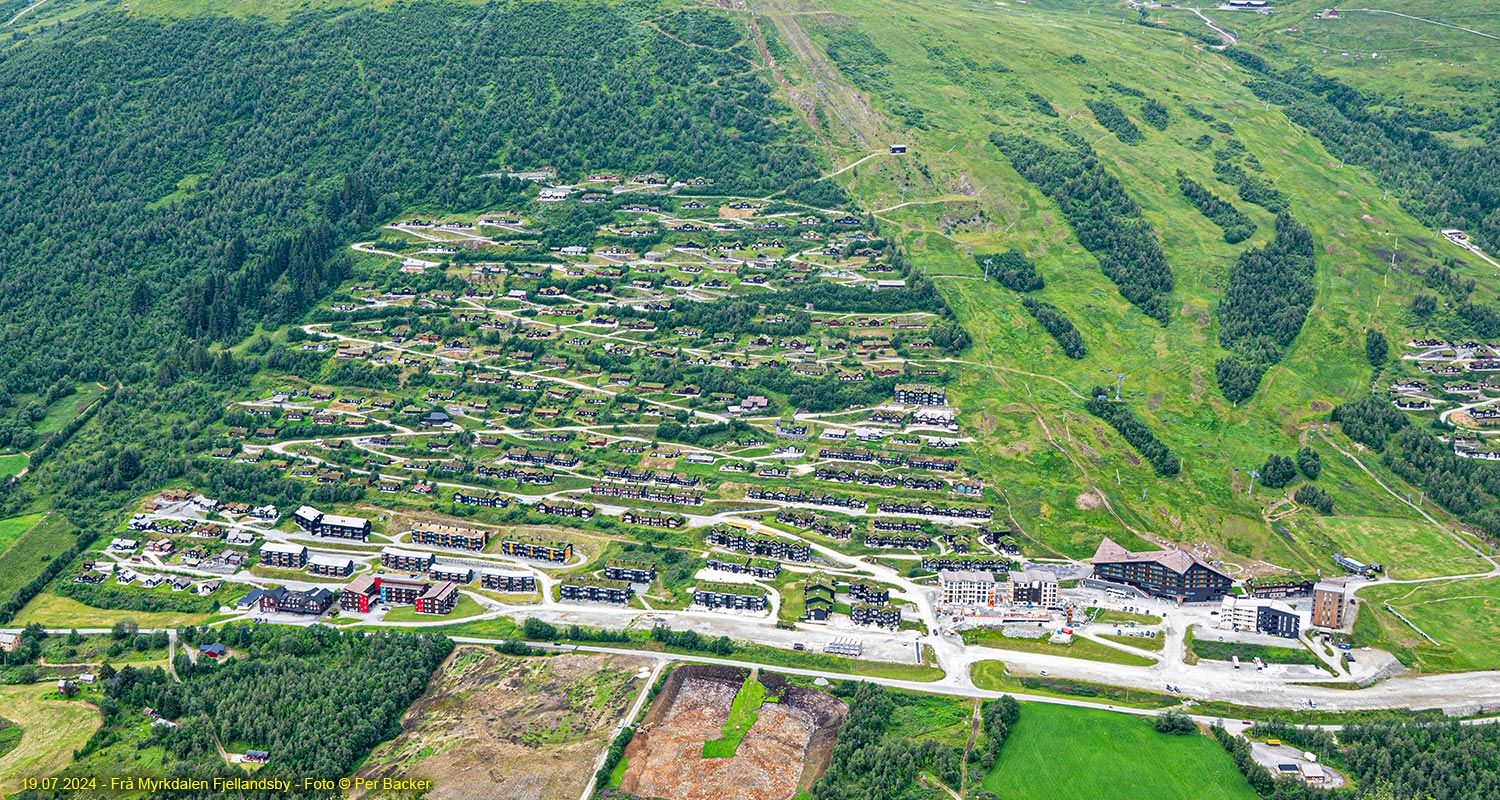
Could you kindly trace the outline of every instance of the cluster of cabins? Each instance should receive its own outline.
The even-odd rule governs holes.
[[[927,504],[915,504],[891,502],[879,504],[878,510],[883,513],[899,514],[913,516],[940,517],[958,519],[977,519],[988,520],[993,518],[993,512],[985,508],[944,507]]]
[[[765,611],[768,607],[768,596],[764,588],[756,585],[721,582],[708,582],[699,584],[693,588],[693,604],[710,609],[722,609],[752,611]]]
[[[930,571],[953,570],[973,570],[989,572],[1008,572],[1011,568],[1011,561],[1007,556],[979,554],[972,555],[960,554],[947,554],[945,555],[923,555],[921,562],[922,568]]]
[[[806,562],[811,559],[811,547],[805,543],[756,534],[734,527],[716,525],[711,529],[707,540],[709,544],[753,556],[783,560]]]
[[[339,599],[340,607],[349,611],[368,612],[376,603],[413,605],[418,613],[441,615],[449,613],[455,608],[458,600],[458,584],[450,580],[429,581],[418,578],[408,578],[383,575],[361,575],[349,584],[342,592]]]
[[[621,514],[621,523],[667,529],[677,529],[686,524],[686,519],[680,516],[647,510],[630,509]]]
[[[327,514],[309,506],[302,506],[294,513],[293,518],[298,527],[315,536],[367,541],[371,530],[370,520],[356,517]]]
[[[806,620],[825,621],[835,612],[837,592],[843,591],[848,596],[850,620],[856,624],[892,628],[899,628],[901,621],[901,611],[889,602],[889,589],[876,583],[856,579],[841,583],[824,573],[819,572],[809,576],[803,587],[803,597]]]
[[[502,509],[509,506],[511,500],[498,494],[478,495],[466,494],[462,492],[455,492],[452,497],[452,503],[476,507]]]
[[[940,480],[899,474],[880,473],[822,467],[815,471],[814,478],[821,481],[856,484],[862,486],[885,488],[899,488],[917,491],[943,491],[948,485]]]
[[[841,541],[846,541],[853,536],[854,528],[852,524],[834,521],[822,518],[810,512],[803,513],[790,509],[782,509],[777,514],[775,518],[777,522],[809,531]]]
[[[802,504],[864,510],[867,506],[866,501],[860,499],[810,493],[805,491],[774,488],[769,489],[752,486],[745,495],[749,499]]]
[[[680,492],[667,489],[636,485],[597,482],[591,485],[590,493],[596,496],[647,501],[677,505],[702,505],[704,501],[701,492]]]

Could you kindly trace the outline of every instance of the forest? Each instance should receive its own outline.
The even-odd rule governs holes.
[[[301,776],[344,776],[377,744],[397,734],[401,714],[425,689],[427,680],[454,647],[446,637],[423,634],[375,634],[338,631],[323,625],[301,628],[232,625],[217,629],[186,628],[181,633],[186,645],[220,641],[232,655],[221,663],[205,659],[195,665],[181,652],[172,666],[182,682],[174,682],[163,668],[107,667],[100,673],[106,688],[98,707],[105,721],[78,753],[81,764],[110,763],[110,748],[136,748],[141,708],[150,708],[177,727],[153,726],[148,741],[164,748],[162,775],[201,777],[244,775],[242,770],[226,763],[216,745],[237,742],[272,753],[259,777],[293,778],[292,797],[312,797],[301,792]],[[188,793],[179,796],[208,798],[212,792]],[[246,797],[270,797],[273,793],[248,793]],[[369,702],[349,703],[351,697],[367,698]],[[38,792],[29,797],[54,796]]]
[[[1056,200],[1082,245],[1097,257],[1104,273],[1116,284],[1124,298],[1164,326],[1172,316],[1166,297],[1173,288],[1173,277],[1155,233],[1141,214],[1141,210],[1116,179],[1107,172],[1087,144],[1077,143],[1074,150],[1061,150],[1025,136],[994,133],[990,139],[1023,177]]]
[[[428,202],[455,209],[476,209],[513,197],[520,182],[479,177],[484,172],[551,165],[565,181],[594,168],[712,177],[718,190],[765,194],[818,175],[818,162],[752,66],[754,54],[743,42],[723,50],[686,44],[639,23],[655,12],[653,5],[534,2],[463,6],[419,2],[388,9],[298,14],[284,24],[206,15],[163,24],[108,10],[46,28],[0,56],[0,168],[9,178],[0,185],[0,388],[15,394],[48,387],[61,377],[133,383],[151,377],[179,337],[239,338],[257,322],[282,323],[339,277],[340,262],[327,267],[322,256],[405,208]],[[721,45],[739,29],[672,20]]]
[[[1179,171],[1178,173],[1179,187],[1184,196],[1207,218],[1221,228],[1225,242],[1231,244],[1236,244],[1250,237],[1256,231],[1256,225],[1249,217],[1206,187]]]
[[[1224,54],[1260,77],[1247,85],[1261,99],[1279,105],[1291,120],[1315,135],[1334,156],[1370,168],[1382,183],[1401,193],[1404,207],[1422,221],[1436,228],[1462,228],[1485,249],[1500,249],[1500,153],[1500,116],[1491,116],[1474,145],[1461,146],[1416,124],[1425,120],[1404,107],[1400,98],[1358,90],[1306,67],[1277,70],[1260,57],[1239,47],[1228,47]]]
[[[865,800],[903,797],[920,770],[929,770],[950,786],[961,786],[964,750],[930,739],[910,739],[892,730],[892,719],[898,707],[914,700],[913,696],[897,694],[880,686],[864,682],[839,681],[830,692],[848,704],[849,712],[839,732],[828,769],[814,785],[811,794],[812,800]]]
[[[1387,797],[1396,800],[1439,798],[1446,800],[1486,800],[1500,795],[1500,771],[1495,770],[1495,754],[1500,745],[1500,730],[1492,725],[1474,725],[1419,723],[1360,723],[1347,726],[1337,733],[1275,721],[1255,726],[1257,736],[1278,738],[1295,746],[1330,755],[1336,768],[1349,772],[1362,788],[1360,797]],[[1315,788],[1307,797],[1322,796]]]
[[[1280,360],[1285,350],[1298,335],[1315,298],[1314,270],[1315,262],[1314,243],[1310,232],[1288,214],[1277,218],[1275,238],[1264,247],[1243,252],[1229,271],[1229,285],[1219,306],[1220,342],[1230,353],[1216,362],[1216,378],[1225,398],[1236,403],[1252,397],[1266,369]]]
[[[1108,400],[1109,389],[1096,385],[1084,405],[1089,412],[1114,427],[1137,452],[1150,463],[1156,475],[1163,477],[1175,476],[1180,470],[1180,461],[1128,405]]]
[[[1383,454],[1384,463],[1400,477],[1425,489],[1428,497],[1464,521],[1477,526],[1492,537],[1500,536],[1500,512],[1496,508],[1495,498],[1500,497],[1500,471],[1493,462],[1459,457],[1450,446],[1429,432],[1409,425],[1407,417],[1395,408],[1387,397],[1373,393],[1358,400],[1343,403],[1333,409],[1331,418],[1338,422],[1347,436]]]

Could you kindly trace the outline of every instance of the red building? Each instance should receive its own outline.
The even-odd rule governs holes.
[[[380,577],[368,575],[361,575],[344,588],[340,596],[339,605],[343,610],[367,613],[373,605],[377,603],[380,596]]]
[[[457,585],[449,581],[443,581],[428,588],[426,592],[415,600],[415,609],[418,613],[433,614],[448,614],[455,608],[458,597],[458,590]]]

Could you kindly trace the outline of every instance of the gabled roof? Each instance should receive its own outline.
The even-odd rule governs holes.
[[[1139,552],[1129,552],[1106,536],[1101,542],[1091,562],[1095,564],[1104,563],[1157,563],[1177,574],[1186,574],[1195,564],[1227,578],[1223,572],[1215,568],[1202,559],[1185,550],[1162,550]]]

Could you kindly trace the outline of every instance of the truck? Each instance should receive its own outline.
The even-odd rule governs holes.
[[[1240,658],[1236,655],[1232,656],[1232,660],[1233,668],[1237,670],[1240,669]]]

